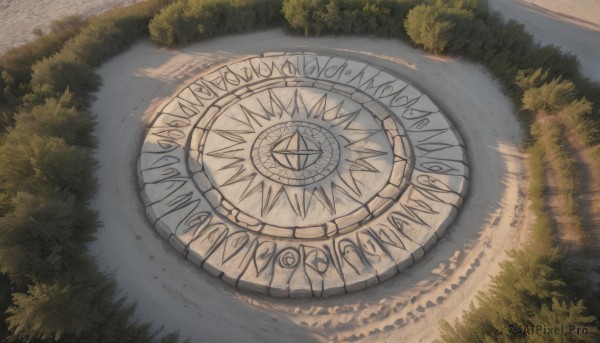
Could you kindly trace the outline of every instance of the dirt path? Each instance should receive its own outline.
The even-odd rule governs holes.
[[[583,223],[582,227],[585,237],[580,247],[573,252],[581,261],[591,266],[596,265],[600,255],[600,179],[595,162],[590,155],[591,149],[584,146],[572,135],[567,135],[569,151],[573,159],[574,159],[580,182],[577,188],[576,197]],[[600,281],[598,272],[593,272],[589,279],[593,280]],[[596,286],[600,291],[600,283]]]

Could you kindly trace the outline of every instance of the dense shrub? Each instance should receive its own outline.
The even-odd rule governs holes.
[[[74,230],[79,226],[77,222],[79,215],[75,197],[68,194],[49,190],[32,193],[20,191],[12,198],[10,204],[13,210],[0,218],[0,224],[3,228],[0,244],[0,271],[8,275],[17,286],[24,287],[33,279],[39,279],[49,280],[65,272],[63,263],[74,258],[74,253],[80,254],[85,251],[72,243],[78,235]]]
[[[0,303],[1,312],[0,341],[27,342],[49,341],[98,343],[117,342],[151,342],[158,333],[150,330],[150,325],[132,322],[133,307],[117,296],[117,289],[110,277],[99,272],[92,259],[86,255],[87,247],[98,224],[95,214],[86,207],[96,183],[91,172],[96,164],[89,149],[94,146],[93,117],[84,110],[99,80],[92,68],[118,53],[147,33],[148,22],[168,0],[150,0],[139,4],[106,12],[77,27],[76,38],[57,40],[52,44],[33,43],[0,58],[0,71],[4,71],[0,84],[3,88],[1,109],[5,110],[6,130],[0,139]],[[55,24],[54,30],[67,29],[72,25],[70,19]],[[169,334],[159,342],[177,342],[177,334]],[[15,105],[2,107],[14,99]],[[66,88],[72,92],[62,95]],[[19,61],[19,54],[27,54]],[[10,282],[10,287],[5,287],[6,281]]]
[[[138,39],[147,33],[147,25],[150,20],[158,11],[163,3],[167,5],[171,1],[163,0],[157,0],[144,2],[123,8],[115,8],[89,20],[89,24],[77,35],[67,42],[59,52],[38,62],[32,66],[32,74],[30,86],[30,92],[24,99],[27,105],[39,104],[47,97],[57,97],[68,89],[73,93],[73,101],[80,109],[88,105],[91,99],[90,93],[96,91],[100,83],[99,78],[92,69],[117,54],[123,51]]]
[[[452,36],[450,31],[454,28],[454,23],[444,17],[443,7],[420,5],[411,9],[405,22],[405,28],[408,35],[413,42],[429,51],[436,53],[440,53],[446,50],[449,41]]]
[[[42,58],[50,56],[60,51],[65,42],[77,34],[81,28],[86,24],[77,17],[70,17],[65,20],[61,20],[53,22],[51,32],[31,42],[9,50],[4,55],[0,56],[0,73],[6,73],[0,81],[0,85],[5,84],[1,89],[4,90],[4,86],[11,84],[9,91],[15,93],[15,96],[22,96],[23,85],[28,85],[31,75],[31,66]],[[0,102],[2,102],[4,91],[0,96]],[[9,83],[4,79],[10,79]]]
[[[32,135],[30,134],[58,137],[64,139],[65,143],[69,145],[86,147],[90,148],[95,146],[95,139],[93,136],[93,131],[95,123],[92,115],[85,111],[77,110],[71,103],[71,93],[65,93],[60,99],[50,98],[45,99],[45,103],[15,114],[15,128],[11,134],[12,136],[19,134]]]
[[[553,79],[553,80],[538,87],[532,87],[524,91],[522,99],[522,103],[524,108],[532,112],[555,113],[560,109],[575,99],[575,85],[569,81],[558,79]]]
[[[209,38],[220,34],[241,32],[268,27],[279,21],[281,6],[281,0],[187,0],[177,2],[163,9],[150,23],[149,28],[151,37],[156,43],[166,46],[181,46],[195,40]]]
[[[162,1],[149,1],[126,7],[117,8],[103,13],[96,17],[93,17],[85,28],[81,30],[81,33],[69,41],[65,44],[61,54],[71,56],[78,61],[83,62],[92,67],[96,67],[110,58],[123,51],[140,38],[147,35],[148,30],[147,26],[149,22],[160,9],[161,3],[166,4],[171,2],[164,0]]]
[[[490,292],[486,294],[480,293],[478,297],[480,305],[477,309],[473,306],[464,314],[462,323],[456,322],[454,326],[443,320],[441,324],[441,337],[444,342],[508,342],[519,337],[513,337],[508,325],[515,324],[525,331],[528,326],[530,334],[532,325],[543,325],[547,327],[560,327],[566,323],[590,330],[587,335],[579,335],[570,337],[580,342],[597,342],[598,334],[594,327],[595,318],[586,314],[587,310],[581,301],[573,302],[564,296],[566,290],[559,271],[561,259],[556,256],[540,255],[533,251],[511,252],[513,260],[501,263],[502,270],[493,280]],[[530,342],[564,342],[564,336],[532,334],[522,340]]]
[[[363,1],[343,0],[284,0],[283,5],[283,14],[290,29],[298,32],[302,32],[306,35],[313,34],[319,35],[323,33],[346,34],[373,34],[386,37],[404,37],[405,33],[402,23],[410,9],[420,1],[414,0],[380,0],[367,2]]]
[[[44,59],[36,64],[32,67],[32,73],[31,86],[34,94],[41,92],[43,96],[58,96],[69,89],[74,95],[74,102],[82,107],[90,102],[90,93],[96,91],[100,85],[100,78],[86,62],[76,59],[73,55],[60,53]]]
[[[325,7],[325,12],[321,8],[324,7],[325,1],[321,0],[308,1],[304,0],[285,0],[283,3],[283,12],[288,25],[294,30],[298,31],[303,30],[305,36],[308,36],[310,32],[318,30],[314,27],[317,26],[315,19],[318,17],[317,13],[323,13],[321,20],[331,16],[332,13],[337,14],[335,11],[340,9],[338,8]],[[342,22],[336,18],[333,18],[333,26],[337,21]],[[320,27],[318,31],[320,32]]]

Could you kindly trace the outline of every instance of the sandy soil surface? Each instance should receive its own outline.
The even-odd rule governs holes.
[[[395,41],[366,38],[305,38],[286,36],[280,29],[252,34],[220,38],[175,51],[155,48],[148,42],[141,43],[101,67],[99,71],[104,83],[92,110],[99,115],[97,133],[100,143],[96,154],[101,165],[97,172],[100,187],[93,205],[100,213],[104,225],[91,249],[103,267],[113,270],[123,292],[138,303],[139,318],[164,324],[167,330],[181,330],[182,336],[209,340],[282,341],[315,341],[364,339],[375,341],[411,337],[411,341],[430,340],[436,337],[439,318],[453,319],[473,300],[472,295],[488,283],[489,277],[497,272],[497,263],[505,258],[505,250],[513,247],[519,240],[524,202],[523,158],[519,151],[522,134],[508,99],[501,95],[499,87],[483,69],[459,59],[433,57]],[[468,197],[455,224],[425,257],[406,271],[380,286],[354,294],[322,300],[289,300],[273,299],[239,291],[195,268],[183,259],[152,230],[139,199],[135,170],[143,131],[158,105],[205,67],[255,53],[281,51],[314,51],[366,60],[391,70],[409,80],[426,93],[447,113],[461,132],[467,146],[472,174]]]
[[[525,1],[509,0],[491,0],[490,4],[492,8],[499,11],[508,19],[514,19],[524,24],[527,31],[544,44],[552,44],[560,47],[564,50],[573,53],[578,56],[583,74],[595,81],[600,81],[600,0],[580,0],[576,1],[560,0],[529,0]],[[584,22],[589,19],[593,22]]]
[[[0,0],[0,55],[11,47],[27,42],[34,39],[35,35],[32,34],[32,30],[39,28],[45,32],[49,31],[50,23],[54,20],[75,14],[87,16],[102,12],[117,5],[131,4],[135,0],[80,0],[76,1],[70,0]]]

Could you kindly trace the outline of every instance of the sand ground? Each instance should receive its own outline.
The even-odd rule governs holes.
[[[101,266],[114,274],[122,293],[138,303],[137,318],[178,332],[194,341],[246,341],[275,342],[357,340],[384,342],[409,342],[430,341],[438,336],[438,320],[457,318],[469,304],[478,290],[484,290],[506,255],[505,250],[519,245],[526,230],[524,155],[520,152],[522,133],[509,101],[501,93],[498,85],[483,68],[458,59],[434,57],[395,41],[366,38],[303,38],[287,35],[280,29],[216,39],[176,51],[156,48],[146,40],[102,66],[99,71],[104,84],[92,109],[98,116],[97,134],[100,144],[96,152],[101,167],[96,172],[100,187],[93,204],[104,224],[90,248]],[[192,77],[207,67],[255,53],[283,50],[309,50],[366,60],[392,70],[418,86],[443,108],[461,132],[467,146],[472,170],[471,186],[468,197],[455,224],[423,259],[401,274],[384,284],[352,295],[320,300],[278,300],[238,291],[196,268],[179,256],[148,224],[138,193],[135,171],[143,130],[160,103],[173,94]],[[550,11],[565,12],[566,0],[537,2],[547,9],[512,0],[491,0],[492,6],[508,17],[523,21],[537,39],[562,46],[580,56],[584,72],[599,81],[599,32],[589,28],[590,20],[581,14],[592,10],[579,7],[566,18]],[[29,32],[40,25],[48,25],[50,20],[74,13],[92,14],[124,1],[113,0],[69,1],[0,0],[0,50],[30,39]],[[572,17],[578,16],[586,21],[574,25]],[[585,0],[595,6],[600,9],[599,1]]]

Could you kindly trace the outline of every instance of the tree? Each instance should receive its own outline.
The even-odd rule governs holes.
[[[450,31],[454,25],[451,21],[444,19],[442,14],[441,7],[426,5],[419,5],[411,9],[404,23],[405,28],[408,35],[415,44],[422,46],[427,50],[434,53],[442,53],[446,48],[450,37]]]
[[[96,163],[87,150],[67,145],[62,138],[52,137],[44,137],[34,134],[28,136],[21,134],[10,134],[5,138],[9,144],[0,145],[0,188],[13,193],[24,190],[32,190],[48,188],[75,193],[84,198],[91,193],[95,186],[95,181],[92,176],[92,170]]]
[[[596,317],[586,315],[586,308],[581,300],[575,303],[563,301],[553,298],[551,304],[543,304],[539,313],[531,320],[538,325],[542,325],[549,328],[560,327],[568,334],[568,342],[597,342],[600,337],[595,326]],[[530,335],[528,341],[541,343],[552,342],[564,342],[564,336],[558,335]],[[581,329],[579,333],[576,331],[570,332],[570,326]],[[585,329],[585,334],[580,332]]]
[[[95,143],[93,136],[93,131],[95,124],[94,120],[91,114],[78,110],[71,105],[71,92],[66,92],[59,98],[46,98],[44,104],[36,106],[28,110],[15,114],[15,126],[11,133],[14,136],[19,134],[27,136],[36,135],[41,136],[62,138],[66,144],[75,146],[94,147]]]
[[[292,29],[303,31],[305,36],[308,36],[310,32],[314,30],[314,21],[317,13],[323,6],[323,0],[285,0],[283,3],[283,13],[285,18]]]
[[[149,24],[150,37],[157,43],[166,46],[172,47],[185,44],[193,39],[196,32],[195,28],[189,24],[185,15],[186,9],[186,3],[182,2],[179,2],[165,8],[161,13],[152,19]]]
[[[13,305],[8,311],[10,315],[8,322],[13,337],[29,339],[58,340],[69,334],[79,335],[84,331],[92,328],[97,316],[92,310],[88,292],[76,289],[71,285],[59,283],[48,284],[42,283],[36,283],[28,287],[28,293],[13,293]]]
[[[324,11],[317,12],[316,17],[316,21],[320,23],[319,26],[322,27],[326,27],[329,32],[336,33],[341,31],[342,25],[342,13],[339,5],[338,0],[330,0],[328,4],[325,6]]]
[[[82,239],[81,232],[75,232],[80,228],[78,209],[76,205],[74,196],[67,196],[51,191],[35,194],[20,191],[11,201],[12,211],[0,218],[0,272],[7,274],[13,282],[20,286],[25,286],[30,279],[48,279],[65,271],[65,262],[83,252],[83,247],[79,247],[75,241]]]
[[[75,59],[75,56],[63,54],[58,54],[49,58],[45,58],[32,66],[32,72],[31,87],[33,88],[48,85],[53,95],[58,96],[62,94],[68,89],[75,95],[74,99],[76,104],[81,106],[86,104],[90,101],[89,93],[96,91],[100,85],[100,78],[86,63]]]
[[[532,88],[538,88],[547,81],[549,76],[548,71],[541,68],[537,68],[534,70],[519,70],[515,78],[515,83],[520,90],[524,92],[525,91]]]
[[[555,113],[574,100],[576,95],[575,86],[571,81],[556,78],[549,82],[545,83],[538,87],[528,89],[523,94],[522,100],[523,108],[533,112]]]

